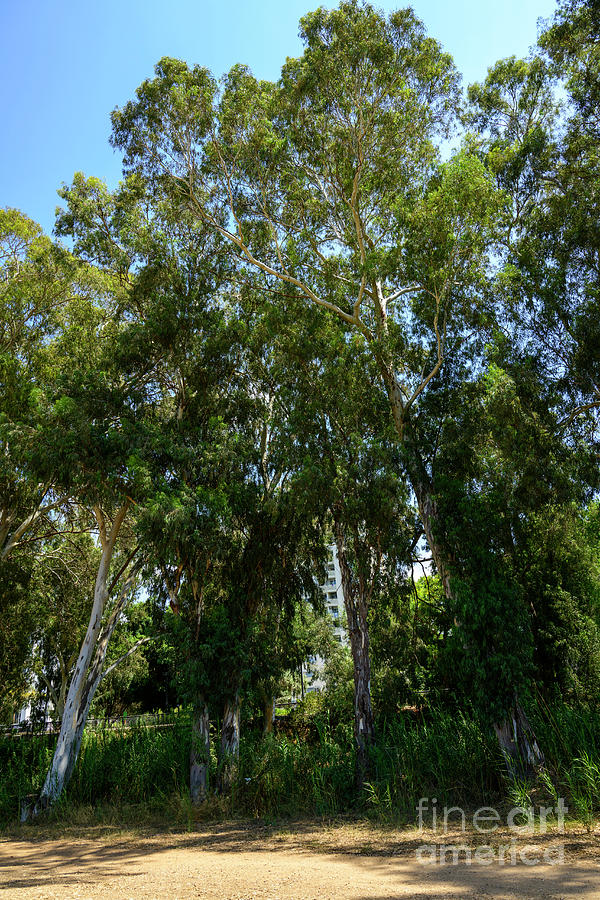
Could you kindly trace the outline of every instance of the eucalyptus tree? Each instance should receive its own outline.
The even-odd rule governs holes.
[[[35,351],[34,365],[28,366],[29,402],[22,407],[26,414],[35,413],[33,422],[18,430],[14,418],[8,422],[10,451],[14,454],[25,446],[26,484],[41,487],[45,496],[52,496],[52,509],[38,502],[32,521],[45,524],[44,534],[51,557],[51,539],[65,530],[92,531],[98,544],[95,576],[88,600],[89,621],[77,656],[70,671],[56,750],[40,794],[31,810],[23,809],[23,816],[35,815],[56,800],[67,783],[76,762],[90,705],[104,672],[107,646],[136,580],[132,566],[136,552],[129,527],[136,492],[134,447],[140,436],[143,411],[129,385],[124,384],[114,360],[114,347],[121,325],[119,312],[130,284],[120,271],[106,261],[99,267],[93,259],[69,254],[52,244],[51,258],[61,261],[60,272],[34,280],[29,303],[36,301],[36,290],[49,299],[59,292],[60,301],[53,308],[52,328],[27,346]],[[29,316],[35,328],[45,323],[42,308]],[[23,365],[19,349],[12,351],[12,366]],[[23,287],[15,299],[30,296]]]
[[[596,152],[600,132],[595,101],[600,81],[596,54],[598,23],[592,4],[584,2],[561,3],[552,24],[541,34],[539,53],[528,60],[505,59],[490,69],[485,83],[470,87],[472,121],[483,138],[482,149],[495,176],[510,198],[510,215],[505,225],[503,262],[498,281],[498,295],[505,298],[504,311],[505,330],[512,330],[511,338],[527,358],[534,358],[546,382],[555,386],[554,396],[549,398],[556,417],[555,429],[579,442],[597,442],[600,401],[598,378],[598,241],[596,224],[600,171]],[[561,96],[556,89],[560,83],[565,88]]]
[[[77,252],[109,270],[125,287],[123,310],[125,320],[122,333],[115,336],[114,359],[135,409],[144,405],[153,411],[145,423],[144,437],[129,458],[137,485],[145,494],[145,503],[136,507],[136,528],[144,553],[146,575],[158,596],[164,596],[178,624],[178,647],[186,689],[184,696],[193,706],[190,769],[191,796],[196,799],[205,791],[209,734],[208,688],[203,677],[203,652],[210,644],[208,614],[219,551],[226,534],[227,512],[221,486],[233,452],[225,403],[232,389],[236,362],[219,293],[218,254],[211,236],[182,217],[175,220],[157,192],[151,199],[142,179],[128,179],[113,194],[97,179],[76,175],[73,184],[63,190],[66,207],[58,219],[58,231],[73,238]]]
[[[50,577],[44,566],[52,567],[53,543],[61,535],[90,527],[77,509],[85,500],[79,488],[89,475],[82,477],[84,451],[77,446],[91,434],[80,418],[75,429],[63,429],[60,423],[74,403],[64,390],[64,380],[93,360],[97,333],[113,294],[102,273],[78,259],[43,235],[40,227],[16,210],[4,210],[0,215],[2,281],[0,285],[0,367],[3,389],[0,401],[0,435],[2,439],[0,521],[0,551],[3,607],[7,601],[4,620],[20,630],[19,648],[30,651],[43,601],[36,602],[36,585]],[[12,654],[17,645],[9,640],[6,646]],[[11,602],[11,598],[18,600],[18,610]]]
[[[527,364],[520,352],[511,356],[496,349],[495,359],[483,377],[454,402],[454,433],[447,432],[439,455],[446,475],[440,494],[448,529],[459,531],[466,540],[454,545],[460,548],[455,583],[463,612],[462,635],[450,631],[441,647],[451,677],[445,682],[461,695],[467,683],[475,697],[484,698],[497,723],[507,686],[505,668],[519,674],[524,694],[580,699],[595,695],[598,683],[598,564],[585,525],[585,508],[589,500],[590,454],[558,433],[551,402],[553,387],[544,383],[535,367]],[[472,652],[465,657],[459,640],[465,634]],[[464,454],[465,442],[472,452]]]
[[[600,63],[598,56],[600,21],[597,4],[589,0],[562,0],[553,21],[540,38],[540,44],[552,63],[554,73],[567,90],[566,118],[559,142],[559,154],[547,200],[549,215],[542,221],[540,231],[548,233],[548,262],[544,276],[544,285],[558,293],[556,307],[563,328],[566,380],[571,401],[566,420],[587,418],[595,441],[600,437],[600,355],[598,351],[600,336],[598,329],[600,302],[600,243],[597,224],[597,212],[600,199],[600,165],[598,154],[600,135],[599,101],[600,95]]]
[[[229,612],[239,648],[248,647],[249,628],[260,610],[270,606],[281,610],[284,617],[291,618],[295,608],[307,597],[316,598],[315,572],[317,560],[324,561],[323,506],[306,479],[313,460],[299,461],[290,456],[286,433],[288,424],[273,395],[267,396],[253,455],[256,475],[247,480],[242,490],[237,490],[232,510],[237,532],[243,536],[243,541],[226,561],[224,572],[227,579]],[[241,660],[232,669],[226,713],[230,710],[230,738],[226,732],[227,719],[224,715],[223,751],[237,756],[238,740],[233,723],[239,718],[239,693],[243,686]]]
[[[312,585],[309,555],[312,511],[298,500],[281,438],[281,411],[274,412],[273,376],[267,377],[269,350],[267,333],[250,340],[242,312],[244,299],[220,237],[185,211],[175,210],[164,187],[132,176],[112,195],[96,180],[79,177],[63,192],[69,206],[59,219],[59,229],[75,237],[77,250],[98,264],[108,263],[125,285],[124,313],[128,321],[115,339],[114,357],[134,410],[152,410],[144,419],[143,436],[127,459],[135,482],[145,499],[136,509],[136,531],[147,559],[146,571],[173,615],[181,652],[184,694],[193,707],[190,779],[192,798],[197,801],[206,793],[210,717],[217,709],[222,720],[221,779],[225,787],[239,746],[240,704],[249,666],[255,616],[267,604],[291,608]]]
[[[207,70],[165,58],[157,67],[157,77],[139,87],[137,99],[113,114],[113,144],[125,150],[125,166],[171,187],[174,200],[224,237],[245,272],[252,272],[286,304],[288,294],[299,296],[338,317],[366,343],[378,369],[436,564],[449,588],[448,565],[436,536],[434,490],[412,428],[423,392],[439,374],[476,301],[478,283],[486,267],[486,253],[499,200],[480,161],[466,148],[441,165],[438,144],[449,134],[458,111],[458,76],[449,58],[408,9],[393,14],[386,20],[369,6],[347,1],[329,13],[322,9],[305,17],[300,24],[306,51],[300,58],[286,61],[278,84],[257,82],[246,68],[236,67],[223,79],[220,89]]]
[[[29,631],[30,661],[31,671],[37,681],[37,706],[46,697],[46,706],[54,719],[62,720],[69,683],[85,632],[89,615],[89,599],[93,589],[94,572],[98,569],[99,551],[83,514],[74,521],[79,533],[61,534],[46,540],[41,547],[41,552],[32,574],[31,589],[39,599],[36,605],[36,617]]]
[[[239,750],[241,702],[255,662],[256,632],[265,618],[277,613],[288,620],[307,592],[314,592],[311,540],[318,543],[311,507],[303,503],[283,453],[276,447],[277,425],[269,398],[253,383],[237,387],[214,383],[213,405],[198,390],[180,418],[164,425],[165,444],[154,462],[155,493],[139,523],[140,531],[153,548],[153,559],[166,602],[181,625],[179,632],[185,663],[184,693],[194,707],[190,784],[193,801],[198,802],[207,792],[211,712],[221,718],[219,789],[227,789]]]
[[[510,466],[512,486],[522,483],[515,471],[530,472],[529,503],[519,499],[520,515],[513,518],[514,498],[506,497],[505,522],[511,522],[511,539],[505,554],[516,559],[514,580],[534,611],[529,624],[533,658],[543,690],[583,696],[595,680],[597,632],[593,565],[576,575],[572,566],[573,542],[579,542],[581,558],[589,558],[578,512],[598,485],[598,274],[597,205],[600,177],[597,162],[597,19],[591,3],[563,3],[540,41],[542,51],[527,60],[507,59],[492,66],[484,83],[469,88],[472,122],[480,133],[482,154],[510,200],[493,291],[502,311],[490,335],[494,366],[489,375],[513,422],[505,436],[514,434],[514,413],[521,419]],[[561,96],[556,89],[561,80],[565,89]]]
[[[244,368],[242,384],[215,382],[212,401],[198,392],[177,421],[165,425],[167,441],[156,463],[156,494],[140,521],[140,529],[152,546],[164,597],[180,625],[177,629],[184,655],[184,695],[194,707],[190,785],[193,802],[201,800],[208,789],[208,761],[210,745],[210,717],[215,714],[222,722],[218,789],[228,788],[239,752],[241,703],[256,667],[257,631],[272,617],[289,621],[306,594],[315,593],[312,558],[319,549],[319,532],[312,507],[305,503],[279,436],[280,426],[268,396]],[[195,335],[196,355],[201,350]]]
[[[36,815],[56,801],[68,782],[76,763],[90,706],[103,675],[108,644],[118,621],[135,585],[136,572],[134,562],[138,551],[127,523],[134,503],[131,495],[134,491],[132,473],[122,452],[132,439],[122,407],[106,389],[104,377],[93,371],[93,357],[84,373],[76,369],[69,378],[71,385],[64,384],[51,409],[48,423],[38,434],[36,454],[40,471],[52,470],[58,472],[59,483],[76,499],[86,529],[95,533],[99,551],[93,586],[88,604],[89,618],[83,639],[70,673],[58,739],[53,758],[40,794],[32,808],[23,810],[23,816]],[[102,337],[97,333],[96,346],[102,346]]]
[[[271,289],[298,293],[344,320],[367,343],[383,380],[426,530],[442,573],[447,570],[435,539],[432,491],[409,426],[420,396],[442,368],[452,330],[464,325],[465,307],[473,302],[474,285],[481,270],[488,232],[498,203],[482,165],[466,151],[440,166],[434,139],[446,135],[457,108],[458,79],[450,61],[408,10],[394,14],[387,22],[370,8],[348,2],[329,14],[321,10],[303,19],[301,32],[307,46],[302,58],[287,62],[278,85],[258,84],[246,69],[236,68],[228,75],[216,100],[216,86],[207,71],[165,59],[157,68],[157,79],[140,87],[137,100],[114,114],[114,144],[124,148],[126,164],[172,183],[175,196],[228,240],[243,263],[263,273]]]
[[[181,698],[192,705],[192,743],[190,761],[190,790],[195,803],[207,793],[210,746],[210,713],[223,699],[218,690],[220,680],[227,677],[228,658],[221,655],[228,640],[222,579],[223,562],[233,539],[229,491],[243,481],[247,443],[243,427],[248,417],[235,372],[238,359],[231,345],[221,309],[208,310],[214,299],[203,293],[197,281],[190,281],[190,291],[179,292],[177,282],[169,279],[154,295],[154,310],[161,306],[161,314],[149,316],[130,346],[134,353],[144,354],[144,365],[156,367],[152,388],[161,383],[161,399],[157,419],[157,434],[140,460],[148,486],[148,501],[138,517],[137,531],[149,555],[148,570],[161,604],[167,607],[167,620],[180,655],[179,674]],[[159,351],[149,360],[147,349],[159,329]]]
[[[333,541],[336,545],[353,666],[354,686],[354,724],[357,782],[361,787],[369,774],[376,731],[371,699],[370,625],[372,601],[397,583],[401,569],[411,566],[411,543],[421,536],[402,475],[400,454],[386,416],[386,398],[373,365],[361,342],[353,339],[345,325],[319,315],[314,308],[283,317],[276,307],[268,311],[266,303],[262,312],[267,323],[277,321],[277,369],[281,395],[288,410],[291,439],[289,453],[300,462],[310,460],[311,490],[326,513]]]
[[[426,395],[443,380],[450,360],[470,358],[473,370],[480,364],[471,340],[490,309],[482,289],[494,268],[499,219],[505,214],[506,200],[469,139],[443,163],[440,148],[459,121],[459,78],[452,62],[409,9],[385,17],[370,6],[348,0],[332,11],[321,9],[302,18],[303,55],[285,62],[278,83],[258,82],[246,67],[236,66],[218,83],[207,70],[165,57],[157,66],[155,78],[141,84],[135,99],[113,113],[113,145],[123,150],[125,171],[141,174],[171,194],[173,204],[219,234],[228,245],[242,278],[254,280],[282,308],[303,301],[342,323],[366,349],[387,399],[386,417],[392,422],[402,462],[449,606],[456,605],[452,584],[454,554],[436,498],[435,443],[423,439],[445,424],[430,416]],[[520,708],[511,703],[511,721],[519,719]]]

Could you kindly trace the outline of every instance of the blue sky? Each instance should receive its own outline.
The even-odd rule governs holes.
[[[59,186],[79,170],[115,185],[120,175],[120,159],[108,145],[110,111],[130,98],[161,56],[173,56],[204,65],[220,75],[236,62],[247,63],[258,77],[275,79],[286,56],[299,56],[298,19],[320,3],[312,0],[221,0],[220,4],[203,0],[101,0],[97,2],[63,0],[0,0],[0,82],[3,86],[2,137],[0,144],[0,206],[18,207],[51,231]],[[411,4],[431,34],[452,53],[466,84],[483,78],[489,65],[510,54],[525,55],[537,37],[537,19],[553,15],[555,0],[416,0]],[[407,4],[401,1],[374,4],[389,11]]]

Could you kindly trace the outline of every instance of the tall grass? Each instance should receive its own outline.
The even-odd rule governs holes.
[[[326,720],[318,722],[318,738],[310,743],[299,738],[271,736],[269,740],[246,742],[241,758],[234,803],[237,808],[254,815],[309,814],[333,814],[349,811],[371,812],[382,817],[402,815],[410,819],[420,797],[435,797],[440,801],[464,806],[481,805],[482,798],[497,797],[501,788],[501,760],[494,738],[475,720],[462,715],[455,717],[446,712],[436,712],[424,723],[400,717],[384,726],[372,755],[373,775],[365,791],[357,794],[355,787],[353,736],[351,726],[330,727]]]
[[[78,761],[67,790],[66,801],[71,804],[94,806],[106,802],[118,805],[122,803],[146,803],[152,799],[158,800],[187,791],[190,743],[189,718],[185,715],[175,716],[167,727],[155,728],[142,725],[129,729],[102,729],[87,732],[84,736]],[[7,736],[0,739],[0,823],[17,819],[23,802],[40,790],[54,750],[56,735],[35,735],[31,736]]]
[[[571,814],[590,828],[600,812],[600,715],[597,711],[588,709],[575,709],[565,706],[555,706],[551,708],[541,702],[533,709],[532,720],[539,742],[545,752],[546,766],[538,781],[555,804],[559,797],[567,798]]]
[[[232,796],[232,809],[251,815],[291,816],[304,814],[313,815],[331,815],[355,808],[357,801],[354,786],[354,755],[352,727],[340,726],[333,730],[325,718],[316,722],[317,736],[311,740],[301,736],[270,735],[262,739],[257,737],[246,739],[241,748],[239,769]]]
[[[527,805],[535,790],[536,803],[556,801],[559,796],[567,798],[571,811],[588,825],[600,811],[600,713],[558,706],[549,709],[540,703],[530,714],[547,763],[536,782],[509,783],[494,733],[473,715],[432,709],[421,719],[402,715],[382,725],[372,756],[372,776],[363,792],[356,791],[354,778],[355,758],[351,725],[332,723],[325,708],[308,720],[298,717],[295,724],[265,738],[248,728],[241,744],[239,765],[231,794],[217,805],[220,812],[255,816],[286,817],[354,812],[384,818],[413,820],[419,797],[437,798],[439,804],[466,808],[502,804]],[[64,801],[70,809],[108,805],[117,810],[133,804],[172,812],[177,797],[182,810],[187,792],[190,739],[189,717],[184,712],[173,716],[167,727],[138,726],[134,728],[90,731],[85,735],[79,759]],[[33,737],[0,737],[0,822],[16,821],[22,802],[39,790],[51,759],[56,737],[41,734]],[[213,782],[218,763],[211,759]]]

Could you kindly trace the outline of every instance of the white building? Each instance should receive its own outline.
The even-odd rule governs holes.
[[[324,595],[326,613],[332,618],[334,637],[337,642],[344,646],[348,646],[348,636],[346,630],[341,623],[344,610],[344,602],[340,570],[336,545],[332,544],[329,548],[329,555],[323,582],[318,586]],[[325,684],[322,675],[324,660],[318,656],[307,661],[302,667],[305,692],[309,693],[324,690]]]

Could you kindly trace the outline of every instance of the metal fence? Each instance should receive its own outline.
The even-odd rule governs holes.
[[[86,731],[102,731],[107,730],[130,729],[139,727],[150,728],[172,728],[176,722],[188,723],[190,718],[190,710],[181,709],[168,712],[148,713],[101,718],[89,718],[85,724]],[[49,735],[57,735],[60,730],[60,719],[48,719],[44,722],[37,719],[30,719],[8,725],[0,725],[0,738],[9,736],[18,737]],[[294,709],[298,703],[297,699],[282,698],[274,700],[274,709],[290,711]]]
[[[168,712],[170,713],[155,713],[102,718],[89,718],[86,723],[86,730],[99,731],[105,730],[128,729],[139,727],[164,728],[173,726],[181,717],[189,718],[185,713]],[[8,725],[0,725],[0,736],[15,736],[15,737],[58,734],[60,727],[60,720],[47,719],[44,723],[34,719]]]

